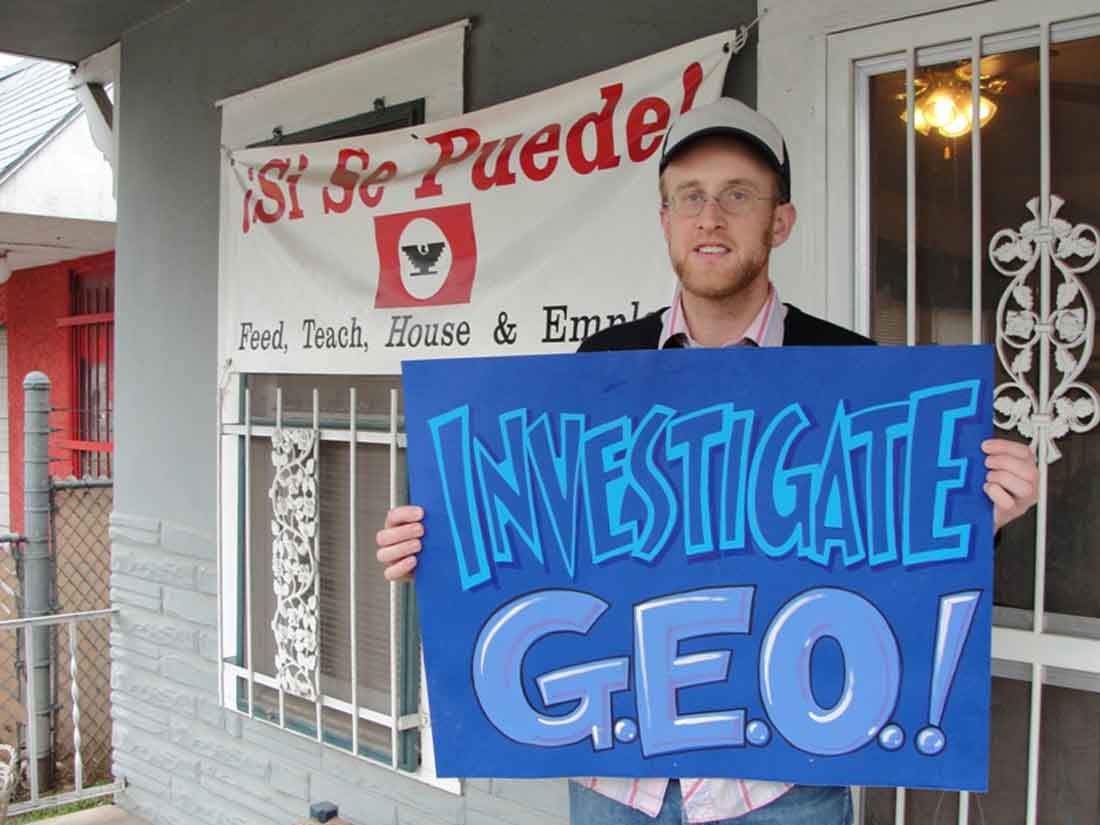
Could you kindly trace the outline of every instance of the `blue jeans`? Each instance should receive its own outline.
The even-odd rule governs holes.
[[[735,819],[716,820],[714,825],[852,825],[852,805],[849,789],[845,787],[796,786],[772,803]],[[669,784],[661,810],[656,819],[599,794],[574,782],[570,782],[570,825],[681,825],[684,821],[680,782],[674,779]]]

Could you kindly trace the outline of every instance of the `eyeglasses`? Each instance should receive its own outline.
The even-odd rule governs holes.
[[[678,192],[664,202],[664,206],[679,216],[691,218],[701,214],[707,202],[711,200],[715,201],[724,213],[732,217],[741,216],[749,212],[756,201],[778,201],[779,197],[758,195],[755,191],[741,187],[732,186],[723,190],[713,198],[701,190],[693,189]]]

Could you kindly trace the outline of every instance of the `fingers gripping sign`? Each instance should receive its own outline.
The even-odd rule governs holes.
[[[999,529],[1026,513],[1038,500],[1038,471],[1035,455],[1027,445],[1005,439],[987,439],[980,445],[986,456],[985,463],[987,470],[986,480],[983,489],[993,503],[995,529]]]
[[[376,533],[377,555],[378,561],[386,565],[384,575],[388,581],[410,580],[417,563],[417,555],[422,548],[424,510],[417,505],[405,505],[391,509],[387,514],[383,528]]]

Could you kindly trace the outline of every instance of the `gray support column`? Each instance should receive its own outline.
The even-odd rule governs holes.
[[[49,436],[50,380],[44,373],[34,371],[24,378],[24,532],[26,539],[23,555],[23,604],[26,618],[49,614],[52,609],[50,602],[52,567],[49,554],[50,490],[48,440]],[[35,719],[27,722],[34,725],[36,753],[27,757],[37,760],[39,781],[49,787],[52,777],[50,717],[52,712],[50,662],[50,628],[39,627],[34,630],[32,642],[27,652],[27,667],[33,669]]]

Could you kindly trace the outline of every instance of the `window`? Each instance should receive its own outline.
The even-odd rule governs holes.
[[[111,460],[113,445],[113,329],[114,325],[113,264],[109,263],[86,271],[78,270],[71,274],[72,315],[59,320],[60,325],[71,329],[71,374],[73,407],[69,429],[73,437],[61,441],[62,448],[71,451],[71,474],[77,478],[110,478],[112,473]]]
[[[234,342],[223,337],[220,343],[219,549],[221,697],[227,708],[457,793],[459,782],[435,778],[431,738],[425,734],[427,706],[412,585],[386,583],[374,555],[374,535],[391,505],[406,499],[405,441],[397,375],[244,374],[233,371]],[[318,141],[403,127],[462,113],[462,74],[466,21],[461,22],[222,101],[222,143],[229,148]],[[235,197],[223,173],[223,205]],[[222,266],[221,280],[233,277]]]
[[[373,557],[373,536],[390,505],[405,500],[405,444],[397,378],[253,375],[242,378],[242,423],[223,426],[223,435],[238,439],[241,565],[236,587],[244,611],[236,631],[236,654],[225,663],[233,679],[229,702],[240,711],[355,754],[413,772],[419,769],[419,650],[411,585],[386,584]]]

